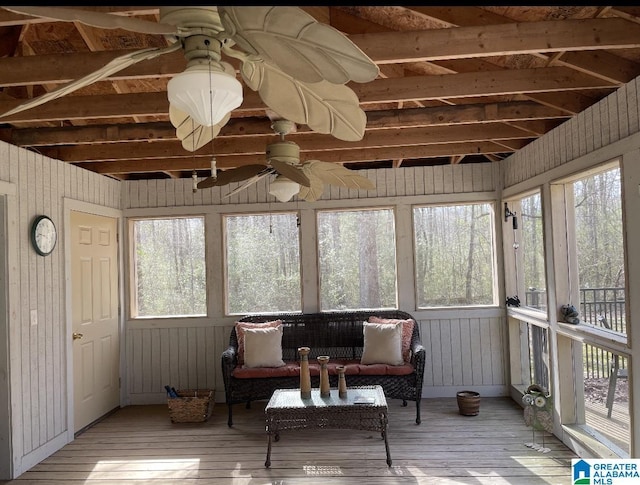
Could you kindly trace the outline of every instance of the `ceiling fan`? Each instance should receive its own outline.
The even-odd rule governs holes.
[[[339,164],[317,160],[310,160],[300,163],[300,147],[295,143],[284,139],[285,135],[295,131],[296,126],[291,120],[283,119],[273,120],[272,127],[276,134],[280,136],[280,140],[267,145],[266,154],[268,165],[256,164],[247,165],[217,173],[197,183],[197,189],[226,185],[233,182],[247,181],[226,195],[229,197],[243,190],[264,177],[273,174],[277,175],[270,185],[270,193],[282,202],[289,201],[296,193],[301,198],[307,201],[316,201],[322,194],[325,184],[331,184],[349,188],[370,190],[375,188],[375,184],[369,179]]]
[[[39,105],[106,78],[136,63],[182,49],[187,60],[187,68],[169,81],[167,88],[170,105],[170,119],[184,148],[189,151],[196,151],[214,138],[230,118],[230,112],[242,104],[242,86],[236,78],[234,66],[222,59],[222,54],[240,61],[239,72],[247,87],[257,92],[267,106],[293,122],[307,125],[318,133],[330,134],[344,141],[356,141],[363,138],[366,122],[366,116],[355,93],[344,84],[350,81],[365,83],[377,78],[380,69],[362,51],[337,29],[319,22],[298,7],[287,6],[203,7],[160,7],[160,23],[92,11],[59,7],[29,7],[11,6],[2,8],[20,14],[46,18],[56,21],[77,22],[104,29],[120,28],[140,33],[164,35],[172,44],[168,47],[137,50],[117,58],[96,71],[36,98],[31,99],[0,115],[2,118]]]

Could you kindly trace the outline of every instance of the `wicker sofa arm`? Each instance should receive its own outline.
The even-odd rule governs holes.
[[[231,375],[238,362],[238,353],[236,347],[230,346],[222,353],[221,360],[221,367],[224,385],[227,396],[229,396]]]
[[[412,345],[411,350],[411,362],[416,369],[424,368],[426,357],[426,349],[421,343],[417,342]]]

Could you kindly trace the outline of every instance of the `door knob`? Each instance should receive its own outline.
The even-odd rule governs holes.
[[[73,338],[73,340],[81,339],[83,338],[83,334],[81,333],[74,332],[72,336]]]

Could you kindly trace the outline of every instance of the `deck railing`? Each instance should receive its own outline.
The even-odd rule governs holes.
[[[586,288],[580,289],[579,317],[582,323],[608,329],[625,334],[627,334],[625,312],[625,289],[617,287],[603,287],[601,288]],[[585,378],[602,378],[609,377],[614,354],[598,347],[585,344],[583,350],[584,368]],[[547,307],[546,289],[528,288],[525,297],[526,306],[546,311]],[[625,369],[627,364],[626,359],[620,358],[619,363],[621,369]]]

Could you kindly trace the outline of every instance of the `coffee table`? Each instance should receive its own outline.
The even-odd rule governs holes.
[[[321,397],[319,389],[312,389],[310,399],[302,399],[300,395],[300,389],[279,389],[275,390],[265,409],[268,443],[265,467],[270,467],[271,459],[272,440],[279,441],[280,431],[294,429],[319,428],[348,429],[380,431],[384,442],[388,467],[392,464],[387,436],[388,410],[385,396],[381,386],[361,386],[348,388],[346,398],[339,398],[337,389],[331,389],[329,397]]]

